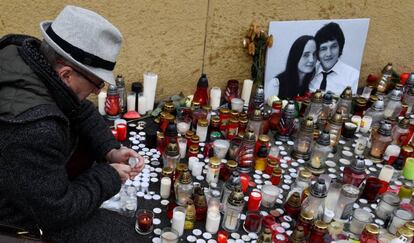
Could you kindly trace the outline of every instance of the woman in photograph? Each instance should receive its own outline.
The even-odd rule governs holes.
[[[273,83],[270,83],[269,88],[271,89],[279,87],[278,93],[278,97],[283,99],[286,98],[292,98],[298,95],[302,95],[308,90],[308,86],[314,75],[317,58],[316,57],[316,43],[312,35],[304,35],[297,38],[290,49],[285,70],[279,74],[273,79],[272,78]]]

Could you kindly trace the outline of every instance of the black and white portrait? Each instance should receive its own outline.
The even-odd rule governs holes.
[[[349,85],[352,89],[353,93],[357,93],[360,69],[366,38],[368,31],[369,19],[343,19],[341,20],[318,20],[296,21],[271,21],[269,27],[269,35],[273,35],[274,43],[272,47],[268,49],[266,58],[265,81],[265,98],[275,95],[281,98],[290,98],[303,95],[307,91],[313,92],[318,89],[326,91],[331,91],[338,95]]]

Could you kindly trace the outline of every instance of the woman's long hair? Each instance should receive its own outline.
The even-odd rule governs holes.
[[[300,86],[299,81],[299,76],[298,63],[303,53],[305,45],[311,40],[314,40],[314,37],[309,35],[304,35],[297,38],[290,48],[285,71],[281,73],[276,76],[279,80],[279,97],[284,98],[291,98],[297,95],[302,95],[308,90],[308,86],[310,82],[314,75],[315,69],[310,73],[306,74]]]

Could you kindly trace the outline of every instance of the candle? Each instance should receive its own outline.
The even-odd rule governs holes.
[[[399,155],[401,150],[400,146],[390,144],[392,145],[388,145],[384,153],[384,160],[385,160],[387,164],[392,164],[396,159]]]
[[[182,159],[186,157],[187,147],[187,139],[183,137],[181,137],[177,139],[178,141],[180,157]]]
[[[161,180],[160,190],[160,194],[161,198],[166,199],[168,199],[170,195],[171,187],[171,178],[167,177],[163,177]]]
[[[135,99],[136,101],[135,93],[129,93],[127,97],[127,111],[135,111]]]
[[[199,158],[197,157],[192,156],[194,157],[189,157],[188,162],[188,169],[192,171],[193,165],[195,163],[199,162]]]
[[[360,126],[360,132],[365,133],[367,133],[371,127],[372,123],[372,117],[370,116],[364,116],[362,119]]]
[[[248,210],[250,211],[255,210],[259,210],[262,196],[260,192],[252,191],[249,196],[248,205]]]
[[[216,234],[218,230],[219,229],[221,216],[219,211],[211,210],[209,210],[207,214],[206,225],[206,231],[212,234]]]
[[[116,140],[118,140],[117,130],[116,129],[112,129],[111,131]]]
[[[280,192],[279,188],[273,185],[264,185],[262,188],[262,206],[269,208],[273,207]]]
[[[153,212],[145,209],[141,209],[137,211],[136,216],[136,221],[135,228],[137,232],[143,235],[144,235],[148,234],[152,232],[153,224],[153,219],[154,215]]]
[[[138,96],[138,110],[139,114],[144,115],[146,112],[147,104],[145,96],[141,93]]]
[[[225,231],[223,230],[219,230],[221,231],[218,231],[217,239],[217,243],[227,243],[228,235],[229,234]]]
[[[117,133],[118,142],[119,141],[125,141],[127,137],[127,128],[125,124],[118,124],[116,129]]]
[[[216,110],[218,109],[220,105],[221,95],[221,90],[220,88],[215,86],[216,87],[212,87],[210,91],[210,104],[212,108],[212,110]]]
[[[248,105],[249,104],[251,92],[253,84],[253,80],[247,79],[245,81],[244,79],[242,93],[241,97],[244,101],[244,105]]]
[[[179,236],[181,236],[183,235],[185,219],[185,208],[180,206],[178,206],[174,208],[173,213],[172,224],[172,228],[178,232]]]
[[[202,163],[198,162],[194,162],[192,165],[192,176],[197,177],[197,176],[201,176],[202,172]]]
[[[240,176],[240,180],[243,193],[246,193],[248,189],[250,178],[251,177],[247,174],[241,173]]]
[[[243,107],[244,103],[242,99],[237,98],[233,98],[231,101],[231,106],[232,110],[239,112],[242,112],[243,111]]]
[[[174,243],[178,242],[178,235],[174,232],[168,231],[170,232],[163,232],[161,235],[161,243]]]
[[[158,75],[154,73],[148,72],[146,73],[144,73],[144,96],[146,100],[146,110],[144,111],[152,111],[154,107],[154,103],[156,90]]]
[[[101,91],[98,96],[98,109],[100,114],[102,115],[106,115],[105,108],[105,103],[107,95],[107,92],[103,91]]]

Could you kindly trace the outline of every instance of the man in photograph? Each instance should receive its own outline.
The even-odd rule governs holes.
[[[345,42],[345,37],[343,32],[338,23],[330,22],[317,31],[315,38],[317,49],[317,55],[319,62],[316,67],[315,76],[309,85],[309,88],[312,92],[318,89],[326,91],[331,91],[338,95],[349,85],[352,89],[353,93],[357,93],[358,83],[359,71],[340,60],[343,50]]]

